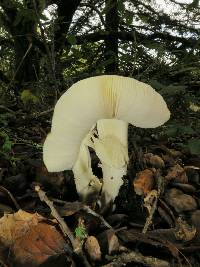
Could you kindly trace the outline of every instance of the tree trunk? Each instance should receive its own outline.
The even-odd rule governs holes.
[[[118,8],[117,4],[117,0],[105,0],[106,8],[106,12],[105,21],[106,25],[105,26],[105,30],[110,34],[110,38],[105,39],[105,58],[106,64],[105,69],[105,73],[114,73],[118,72],[118,39],[116,35],[112,35],[113,32],[117,32],[118,31],[119,21]]]

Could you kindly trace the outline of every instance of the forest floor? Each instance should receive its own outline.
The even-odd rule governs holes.
[[[129,150],[130,158],[127,175],[124,179],[124,183],[115,202],[115,209],[101,214],[93,203],[87,204],[79,202],[74,183],[72,172],[48,173],[42,162],[42,144],[50,128],[50,114],[37,115],[5,111],[1,118],[0,145],[0,241],[0,266],[15,267],[58,266],[102,266],[106,267],[123,266],[144,266],[157,267],[180,266],[200,266],[200,157],[178,149],[169,142],[158,141],[150,137],[140,145],[130,145]]]

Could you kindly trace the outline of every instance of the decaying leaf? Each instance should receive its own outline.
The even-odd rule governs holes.
[[[45,223],[43,217],[36,213],[33,214],[20,210],[13,214],[8,214],[3,216],[0,220],[0,241],[2,245],[6,248],[10,250],[12,257],[9,258],[10,263],[17,262],[22,266],[28,266],[29,264],[32,266],[37,266],[44,262],[49,258],[64,253],[65,249],[67,245],[65,241],[62,237],[60,233],[56,230],[55,226]]]
[[[118,238],[115,234],[115,233],[112,229],[108,229],[103,232],[97,237],[102,251],[103,252],[110,255],[114,253],[115,252],[119,251],[119,242]]]
[[[145,163],[152,166],[152,167],[159,168],[164,168],[165,166],[163,159],[157,155],[155,155],[151,153],[147,153],[145,154],[144,155],[144,159]]]
[[[171,181],[173,180],[174,182],[183,183],[188,183],[188,179],[185,171],[179,164],[177,164],[175,165],[169,169],[169,170],[165,178],[167,181]]]
[[[169,204],[171,206],[179,213],[186,211],[191,211],[196,209],[197,208],[197,204],[194,198],[191,196],[187,194],[184,194],[182,191],[175,188],[171,188],[173,189],[168,190],[165,195],[165,199]]]
[[[154,173],[153,169],[146,169],[138,173],[136,178],[133,183],[134,189],[136,193],[136,194],[141,195],[146,195],[153,189],[154,185]]]
[[[193,226],[191,226],[185,221],[179,217],[176,222],[175,232],[175,236],[177,240],[188,241],[192,240],[195,237],[196,233],[196,228]]]
[[[85,245],[85,249],[88,254],[90,259],[93,261],[100,261],[101,259],[101,251],[99,243],[95,236],[89,236],[86,240]]]

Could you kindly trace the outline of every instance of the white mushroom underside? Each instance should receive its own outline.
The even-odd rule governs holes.
[[[72,169],[77,159],[81,143],[92,127],[98,120],[105,119],[116,119],[125,121],[139,127],[148,128],[154,128],[162,124],[169,119],[170,113],[161,95],[148,85],[131,78],[112,75],[105,75],[89,78],[81,81],[73,85],[58,101],[55,107],[52,123],[51,133],[46,138],[43,149],[43,159],[46,166],[49,171],[60,171]]]

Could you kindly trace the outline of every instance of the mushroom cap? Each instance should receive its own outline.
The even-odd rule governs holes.
[[[43,148],[43,159],[46,166],[49,171],[62,171],[72,168],[77,158],[81,143],[84,138],[96,122],[101,119],[116,119],[125,121],[135,126],[145,128],[153,128],[161,125],[169,119],[170,113],[164,100],[160,94],[155,91],[152,87],[144,83],[131,78],[114,75],[104,75],[88,78],[80,81],[71,86],[61,97],[58,101],[55,107],[52,122],[51,132],[46,139]]]

